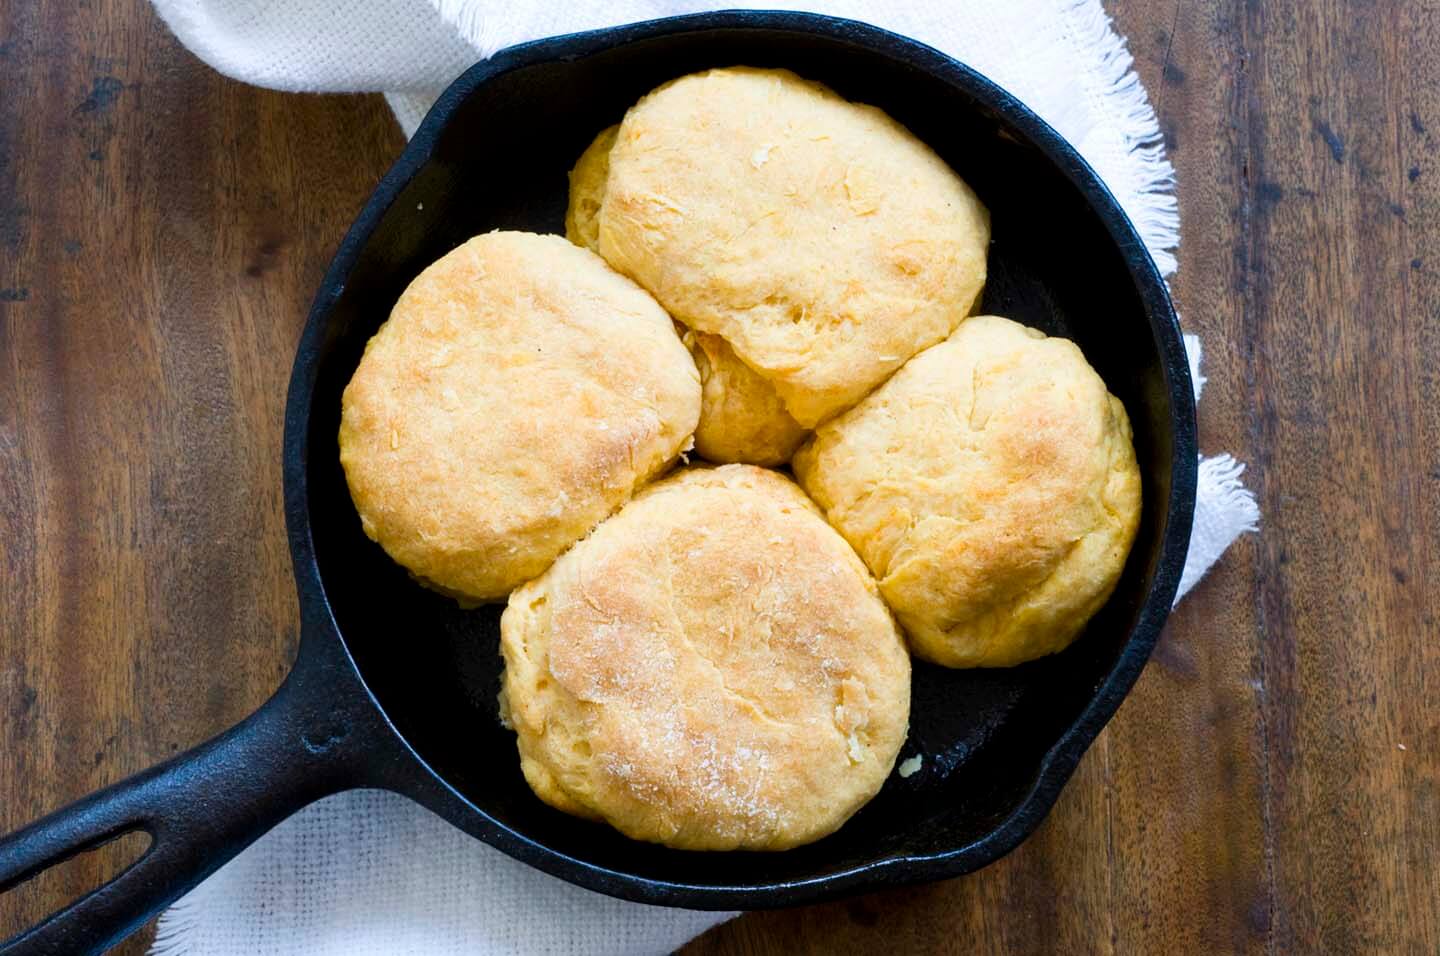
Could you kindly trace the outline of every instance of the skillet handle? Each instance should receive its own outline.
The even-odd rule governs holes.
[[[0,944],[0,956],[75,956],[100,952],[124,938],[289,815],[318,798],[365,783],[361,777],[374,734],[387,732],[363,691],[343,695],[331,680],[333,668],[315,660],[309,668],[302,662],[270,700],[241,724],[185,753],[61,809],[0,840],[0,894],[51,866],[133,830],[148,831],[152,842],[142,856],[119,875],[19,935]]]

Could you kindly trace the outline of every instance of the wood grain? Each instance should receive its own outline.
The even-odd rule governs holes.
[[[1440,663],[1434,577],[1440,565],[1440,7],[1425,3],[1110,1],[1160,115],[1178,178],[1185,238],[1174,288],[1185,325],[1208,343],[1201,446],[1246,459],[1265,514],[1264,534],[1243,541],[1177,611],[1151,664],[1036,836],[999,864],[971,877],[824,906],[745,916],[695,941],[685,953],[963,952],[968,953],[1318,952],[1435,954],[1440,944]],[[0,829],[7,830],[205,738],[250,712],[282,678],[295,644],[296,615],[280,506],[279,448],[285,377],[309,298],[340,234],[403,143],[378,97],[311,97],[256,91],[216,76],[178,46],[143,1],[0,3]],[[8,934],[93,884],[113,861],[100,854],[0,901],[0,934]],[[143,936],[116,951],[142,954]]]
[[[0,4],[0,488],[0,828],[5,831],[197,743],[248,714],[279,684],[293,654],[298,624],[281,504],[280,445],[288,366],[312,295],[338,239],[403,142],[379,98],[291,96],[255,90],[219,77],[181,49],[143,0],[27,2]],[[0,935],[8,935],[95,881],[105,861],[102,857],[46,883],[46,900],[0,901]],[[143,939],[119,951],[143,953]]]

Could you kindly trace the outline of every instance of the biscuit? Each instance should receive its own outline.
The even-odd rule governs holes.
[[[964,182],[925,144],[879,109],[846,101],[831,90],[784,70],[741,68],[711,70],[677,79],[648,94],[626,113],[608,156],[608,172],[597,218],[598,251],[608,262],[652,292],[672,316],[693,330],[721,336],[742,362],[772,384],[792,418],[808,429],[854,404],[914,354],[946,337],[973,308],[985,283],[989,214]]]
[[[339,455],[364,531],[421,582],[467,601],[496,600],[543,571],[559,554],[626,501],[638,486],[665,467],[687,445],[699,416],[699,373],[664,310],[643,290],[608,267],[599,257],[556,236],[494,232],[471,239],[424,270],[399,297],[389,318],[371,340],[343,396]]]
[[[598,215],[609,170],[609,154],[620,128],[617,124],[601,131],[582,154],[569,174],[569,193],[565,222],[566,237],[573,243],[598,253]]]
[[[1113,591],[1135,536],[1141,509],[1141,485],[1127,414],[1074,344],[995,316],[968,319],[947,341],[922,352],[856,407],[821,428],[792,461],[798,480],[868,564],[919,656],[950,667],[1009,666],[1059,651],[1068,645]]]
[[[702,384],[701,416],[695,432],[695,450],[707,460],[719,463],[739,462],[767,466],[784,466],[809,433],[789,415],[774,388],[762,377],[740,361],[722,338],[702,332],[688,332],[684,338],[700,372]]]
[[[695,450],[706,459],[719,463],[739,462],[775,466],[785,464],[808,433],[786,412],[783,402],[768,381],[740,361],[720,336],[694,332],[685,338],[701,374],[703,388],[700,418],[695,437]],[[567,239],[598,252],[598,215],[609,171],[609,153],[619,131],[618,125],[603,130],[583,153],[569,175],[570,190],[565,223]]]
[[[774,472],[744,465],[689,469],[651,486],[558,560],[545,574],[514,592],[501,619],[502,713],[516,732],[523,775],[540,799],[568,813],[608,822],[628,837],[691,850],[782,850],[830,834],[876,793],[890,772],[907,730],[911,666],[901,636],[863,564],[794,483]]]

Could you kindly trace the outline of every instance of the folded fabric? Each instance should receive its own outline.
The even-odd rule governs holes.
[[[665,909],[620,901],[576,888],[512,860],[394,794],[358,790],[319,802],[277,827],[162,916],[154,953],[204,956],[526,954],[665,954],[729,915]],[[473,62],[517,41],[716,7],[693,0],[574,0],[563,4],[461,0],[153,0],[162,18],[188,47],[217,70],[248,83],[292,91],[383,91],[408,136],[443,87]],[[1069,140],[1104,179],[1134,223],[1163,274],[1173,273],[1179,233],[1173,179],[1156,120],[1125,49],[1097,0],[936,0],[877,4],[863,0],[759,3],[766,8],[802,8],[865,20],[927,42],[986,74],[1024,101]],[[1179,594],[1187,592],[1240,533],[1256,528],[1255,498],[1239,483],[1243,466],[1222,455],[1201,460],[1195,527]],[[1186,336],[1198,398],[1201,385],[1199,340]]]

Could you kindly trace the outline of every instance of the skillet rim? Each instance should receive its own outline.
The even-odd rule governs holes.
[[[923,43],[859,21],[812,13],[753,10],[730,10],[669,17],[541,39],[509,47],[469,68],[445,90],[365,204],[339,246],[318,288],[296,352],[286,402],[283,459],[286,522],[302,617],[302,651],[331,637],[378,715],[416,766],[414,789],[397,788],[507,855],[579,886],[637,902],[711,910],[767,908],[822,901],[884,887],[926,882],[969,873],[1004,856],[1029,836],[1048,813],[1081,758],[1128,693],[1154,648],[1171,607],[1186,557],[1193,518],[1198,459],[1194,394],[1183,340],[1167,287],[1134,227],[1100,177],[1065,139],[1019,100],[970,67]],[[309,424],[316,376],[331,312],[379,222],[432,155],[442,133],[461,103],[482,85],[505,73],[550,61],[575,59],[638,41],[685,33],[750,30],[775,31],[845,41],[904,63],[957,88],[996,113],[1044,156],[1080,193],[1115,242],[1141,300],[1162,367],[1172,441],[1170,493],[1162,517],[1161,547],[1152,584],[1114,666],[1096,688],[1088,704],[1041,758],[1034,782],[1014,810],[979,840],[929,853],[875,858],[837,873],[797,880],[723,887],[660,880],[602,867],[549,848],[488,815],[435,771],[396,727],[366,681],[335,618],[316,561],[309,515]]]

